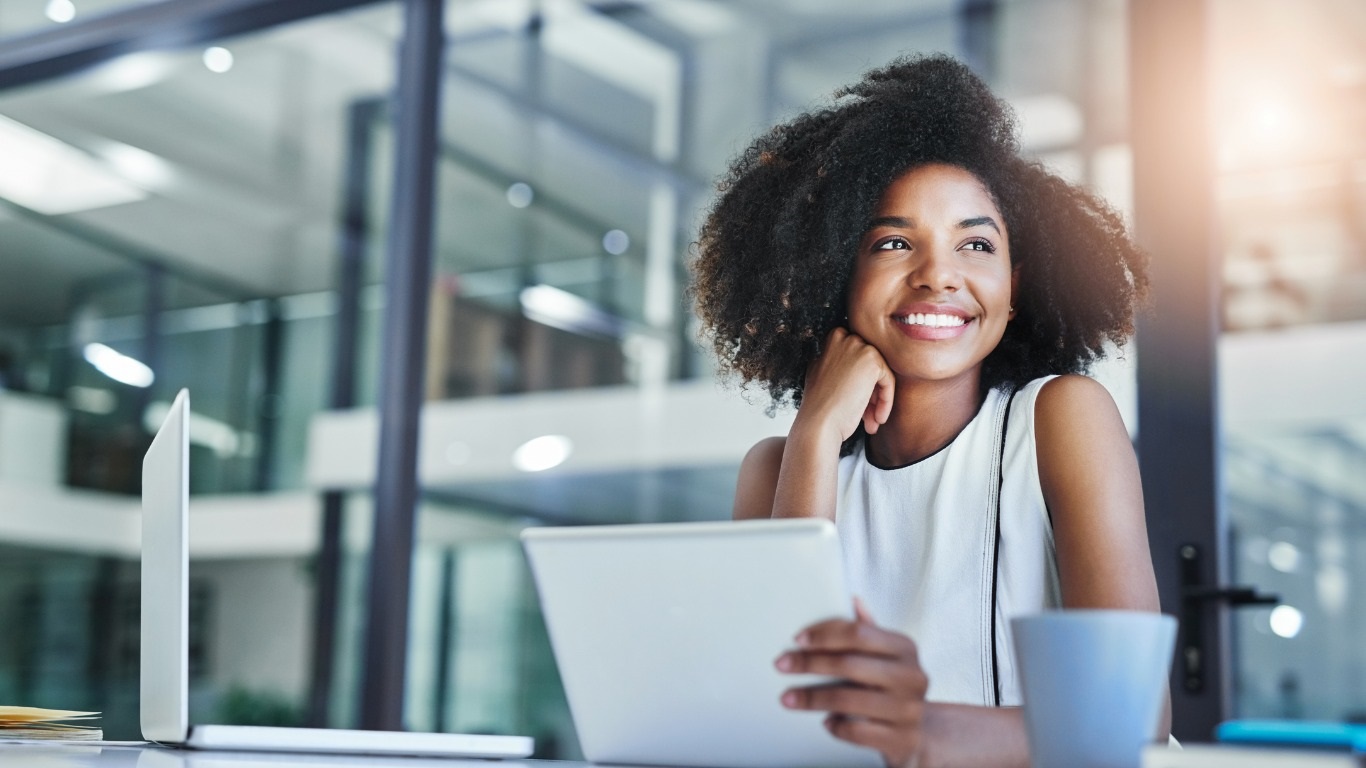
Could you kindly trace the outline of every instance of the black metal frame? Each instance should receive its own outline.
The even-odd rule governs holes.
[[[360,330],[360,302],[370,221],[367,194],[370,188],[376,124],[386,105],[385,100],[376,98],[353,102],[348,112],[344,186],[342,202],[337,306],[329,408],[336,410],[352,408],[356,403],[357,362]],[[317,589],[315,597],[313,648],[307,721],[316,728],[329,724],[342,570],[342,538],[345,492],[327,489],[322,496],[323,518],[315,578]]]
[[[402,730],[412,555],[418,494],[417,457],[425,365],[433,231],[434,187],[443,47],[443,0],[405,0],[404,37],[400,52],[395,114],[397,140],[390,237],[388,246],[379,406],[380,428],[373,536],[370,562],[359,727],[380,730]]]
[[[1185,592],[1193,580],[1213,588],[1226,582],[1223,500],[1220,490],[1216,352],[1220,263],[1208,100],[1210,4],[1207,0],[1131,0],[1129,11],[1131,46],[1131,111],[1136,235],[1151,258],[1151,292],[1155,310],[1142,315],[1136,339],[1138,354],[1138,444],[1151,549],[1164,613],[1185,617]],[[1176,658],[1171,679],[1174,735],[1183,740],[1209,741],[1215,727],[1230,711],[1228,610],[1215,600],[1179,631],[1178,648],[1197,636],[1205,649],[1195,658]],[[1190,685],[1192,664],[1200,670],[1202,683]],[[1204,558],[1188,557],[1191,552],[1214,553]]]

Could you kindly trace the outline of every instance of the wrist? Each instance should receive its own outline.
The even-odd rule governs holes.
[[[846,438],[833,420],[825,418],[814,412],[799,411],[788,436],[788,445],[796,444],[800,448],[820,451],[833,449],[837,451]]]

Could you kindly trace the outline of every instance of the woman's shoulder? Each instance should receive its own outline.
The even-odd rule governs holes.
[[[1034,409],[1035,434],[1041,449],[1045,449],[1045,444],[1057,441],[1082,445],[1098,440],[1117,439],[1121,437],[1127,442],[1128,436],[1118,409],[1108,390],[1095,379],[1080,374],[1068,374],[1050,378],[1038,385]]]
[[[741,463],[739,475],[737,480],[736,497],[733,513],[734,519],[762,518],[770,516],[779,473],[787,440],[785,436],[763,438],[749,450]]]
[[[776,469],[781,463],[787,440],[786,436],[772,436],[760,440],[750,448],[743,460],[741,466],[742,472],[747,470],[751,471],[759,469],[771,467]]]
[[[1041,417],[1045,414],[1083,416],[1095,413],[1095,409],[1115,410],[1116,406],[1108,390],[1094,378],[1079,374],[1066,374],[1037,379],[1027,384],[1025,388],[1036,388],[1036,415]]]

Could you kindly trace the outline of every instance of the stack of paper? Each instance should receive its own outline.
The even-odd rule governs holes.
[[[73,723],[73,721],[85,721],[98,719],[99,712],[55,710],[26,707],[0,706],[0,740],[19,739],[34,739],[72,741],[97,741],[102,739],[102,729],[98,726]]]

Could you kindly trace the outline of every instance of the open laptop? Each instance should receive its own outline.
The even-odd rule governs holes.
[[[143,736],[149,741],[201,749],[484,758],[516,758],[530,756],[534,745],[530,737],[217,725],[190,725],[188,721],[188,566],[189,392],[180,390],[143,461],[142,521],[140,719]]]
[[[780,703],[781,692],[792,686],[822,682],[823,678],[778,673],[773,663],[802,629],[823,619],[854,617],[834,525],[825,520],[802,520],[660,524],[527,529],[522,536],[584,757],[593,762],[724,768],[882,768],[880,753],[835,739],[823,726],[824,713],[786,710]]]

